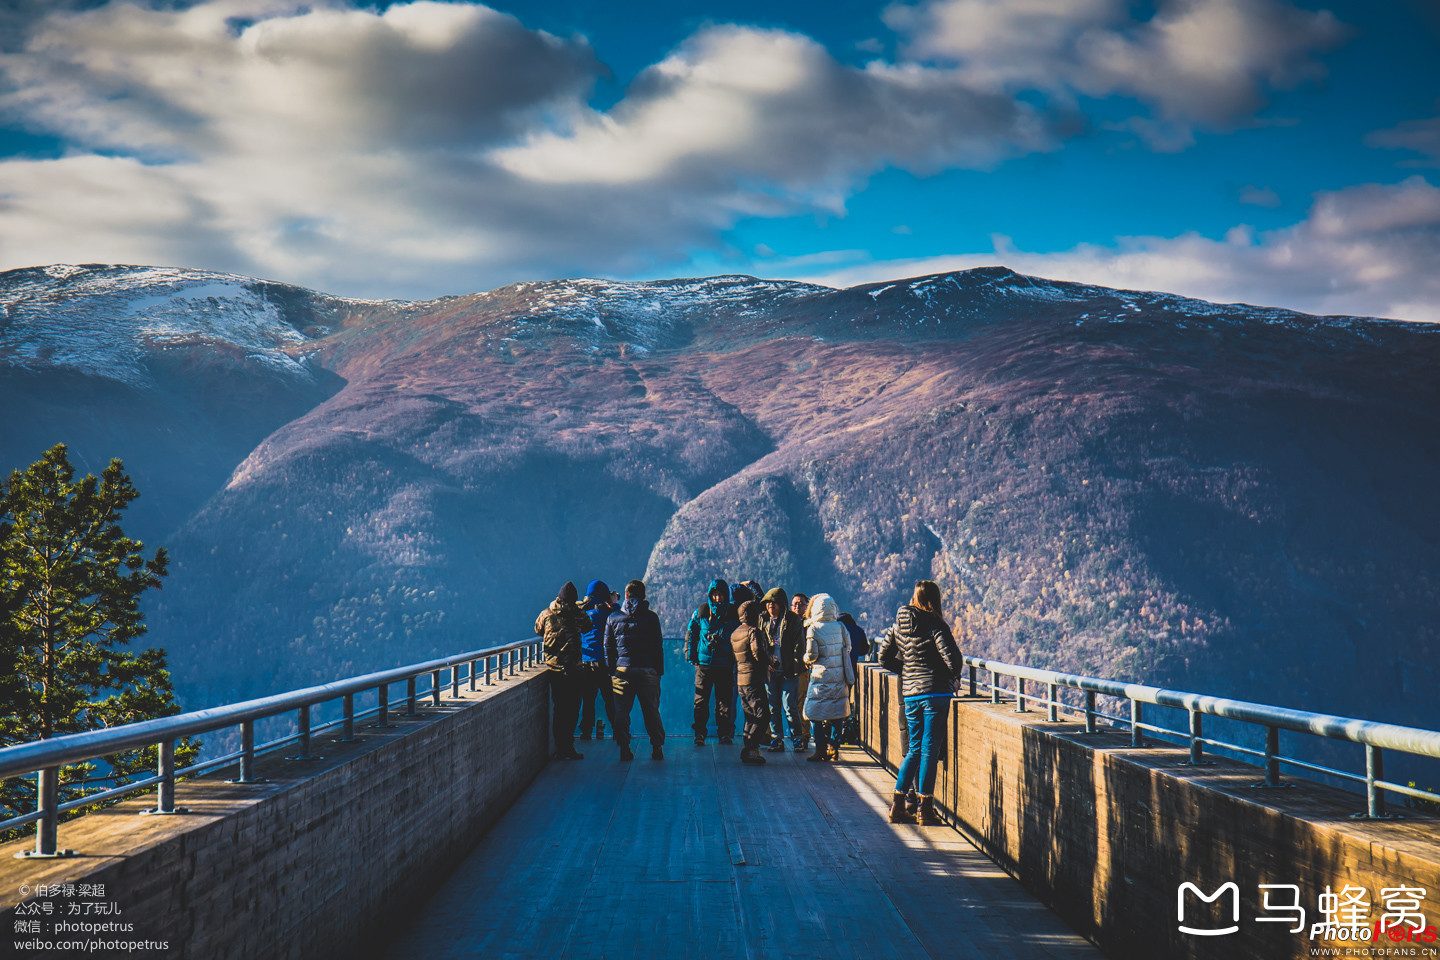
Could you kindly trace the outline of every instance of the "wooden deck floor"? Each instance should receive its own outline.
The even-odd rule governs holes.
[[[950,827],[891,826],[885,819],[893,778],[863,752],[849,747],[838,764],[808,764],[800,753],[768,754],[765,768],[742,767],[737,746],[696,748],[686,739],[670,739],[664,762],[652,762],[642,739],[634,763],[618,763],[614,741],[580,743],[587,760],[551,764],[390,946],[390,958],[546,957],[889,958],[1016,958],[1020,960],[1099,958],[1099,954]]]

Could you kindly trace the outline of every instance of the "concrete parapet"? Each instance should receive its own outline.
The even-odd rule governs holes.
[[[1440,956],[1440,942],[1393,940],[1384,933],[1368,943],[1311,935],[1311,925],[1323,922],[1321,895],[1335,893],[1328,906],[1364,899],[1366,930],[1417,890],[1426,925],[1440,929],[1440,819],[1408,811],[1403,819],[1373,821],[1350,818],[1364,807],[1364,796],[1297,779],[1289,789],[1255,789],[1264,774],[1253,766],[1215,757],[1213,766],[1187,767],[1188,751],[1171,745],[1130,748],[1129,730],[1086,734],[1081,722],[1046,723],[1044,712],[1016,713],[1014,702],[991,704],[988,699],[957,698],[953,701],[935,798],[947,817],[1028,889],[1116,960],[1274,960],[1318,956]],[[862,736],[868,750],[893,770],[905,754],[898,676],[867,663],[860,676]],[[1238,927],[1233,933],[1208,935],[1180,932],[1183,925],[1199,931]],[[1302,930],[1294,933],[1296,911],[1282,906],[1296,903],[1305,909]],[[1189,882],[1205,897],[1221,893],[1213,903],[1180,888]]]
[[[358,725],[359,742],[340,743],[317,734],[311,750],[325,759],[292,762],[275,753],[257,760],[257,774],[268,783],[226,784],[234,769],[177,784],[176,805],[190,812],[171,816],[138,816],[155,798],[140,798],[60,824],[59,846],[76,850],[78,857],[51,860],[15,859],[33,840],[0,846],[0,955],[274,960],[366,957],[429,896],[546,763],[548,691],[543,672],[531,670],[407,717],[393,715],[389,729]],[[55,949],[57,941],[110,944],[107,948]]]

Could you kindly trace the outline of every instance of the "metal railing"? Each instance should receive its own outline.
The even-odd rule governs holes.
[[[1132,747],[1143,747],[1145,732],[1189,744],[1188,765],[1203,765],[1206,745],[1262,760],[1266,779],[1256,786],[1281,787],[1281,764],[1365,784],[1368,811],[1355,817],[1385,819],[1385,791],[1440,804],[1440,794],[1384,780],[1384,750],[1390,750],[1440,759],[1440,732],[1311,712],[1026,667],[967,656],[969,695],[978,697],[984,689],[995,704],[1004,697],[1013,697],[1017,712],[1027,712],[1029,702],[1046,707],[1048,721],[1056,722],[1061,712],[1083,719],[1086,733],[1096,733],[1102,718],[1129,730]],[[1288,730],[1365,746],[1366,772],[1364,776],[1280,755],[1279,731]],[[1262,751],[1204,736],[1202,718],[1205,714],[1264,727],[1266,744]],[[1144,703],[1187,711],[1189,718],[1189,731],[1175,730],[1144,721]],[[1130,702],[1129,717],[1103,713],[1097,706],[1097,695]],[[1083,707],[1059,701],[1060,688],[1083,691]],[[1047,686],[1044,695],[1026,690],[1026,680]],[[978,679],[978,671],[990,672],[989,683]],[[1013,687],[1003,687],[1001,678],[1013,679]]]
[[[541,640],[534,638],[242,702],[101,730],[78,733],[0,749],[0,781],[34,773],[36,778],[37,809],[0,822],[0,831],[38,822],[35,849],[21,856],[52,857],[72,855],[56,848],[59,815],[155,787],[158,801],[147,813],[168,814],[186,812],[175,806],[175,780],[238,764],[237,784],[265,782],[255,776],[255,757],[295,743],[296,754],[285,759],[304,761],[322,759],[311,754],[312,737],[318,732],[339,727],[342,733],[336,742],[354,742],[356,721],[374,715],[373,727],[388,728],[391,715],[390,686],[405,682],[404,716],[415,716],[419,697],[428,696],[439,707],[446,684],[457,698],[463,680],[471,691],[537,663]],[[159,747],[156,775],[60,804],[60,768],[151,745]],[[174,748],[178,740],[236,726],[241,728],[241,750],[177,770],[174,761]],[[297,732],[256,746],[254,740],[255,722],[295,711]],[[334,700],[342,700],[343,717],[311,728],[312,707]],[[355,695],[372,691],[376,692],[377,706],[356,713]],[[417,678],[429,674],[429,687],[417,688]]]

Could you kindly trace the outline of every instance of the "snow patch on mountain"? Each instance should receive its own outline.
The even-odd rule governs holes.
[[[225,274],[171,268],[56,265],[0,273],[0,362],[32,370],[60,367],[137,386],[151,384],[150,361],[159,353],[194,348],[237,355],[241,361],[282,375],[310,379],[313,375],[306,361],[293,352],[309,339],[288,321],[282,308],[267,297],[264,283]]]

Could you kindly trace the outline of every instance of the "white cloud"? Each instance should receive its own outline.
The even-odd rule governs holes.
[[[1060,253],[1029,253],[1015,249],[1005,237],[995,237],[992,252],[899,261],[864,263],[817,271],[809,264],[772,265],[767,273],[840,287],[1002,263],[1024,274],[1129,289],[1160,290],[1215,301],[1282,306],[1318,314],[1345,314],[1440,322],[1440,273],[1433,268],[1440,260],[1440,190],[1418,175],[1395,185],[1363,185],[1318,195],[1306,219],[1287,228],[1256,234],[1249,227],[1237,226],[1218,242],[1190,232],[1176,237],[1124,237],[1111,247],[1087,244]]]
[[[53,161],[0,160],[0,268],[50,261],[144,260],[234,270],[364,295],[427,295],[562,273],[638,273],[711,245],[740,217],[841,209],[865,177],[891,163],[918,171],[993,164],[1009,156],[1059,146],[1060,136],[1042,112],[1007,95],[969,89],[952,72],[905,65],[844,66],[813,40],[791,33],[730,27],[704,29],[638,78],[620,104],[603,113],[585,105],[600,66],[586,40],[557,38],[481,5],[419,1],[374,12],[339,1],[211,0],[181,9],[117,3],[82,12],[59,11],[34,23],[22,50],[0,55],[7,92],[0,96],[0,118],[65,138],[75,156]],[[73,198],[104,195],[94,208]]]
[[[1272,208],[1280,206],[1282,201],[1278,194],[1270,187],[1258,187],[1254,185],[1248,185],[1239,192],[1238,201],[1243,204]]]
[[[813,203],[844,196],[860,178],[887,164],[928,172],[950,166],[987,167],[1007,157],[1058,146],[1057,134],[1042,113],[1008,96],[970,88],[949,71],[874,63],[862,70],[841,65],[817,42],[793,33],[723,25],[702,30],[670,56],[641,75],[627,97],[608,112],[587,114],[571,130],[539,132],[522,145],[498,152],[499,163],[518,176],[543,183],[672,184],[724,193],[748,182],[769,183],[781,196],[798,195]]]
[[[1159,150],[1175,150],[1190,145],[1190,128],[1225,129],[1241,124],[1265,103],[1266,88],[1287,88],[1325,75],[1314,54],[1340,44],[1348,31],[1327,11],[1309,12],[1275,0],[1161,0],[1152,19],[1136,21],[1126,0],[928,0],[917,5],[892,5],[886,12],[887,23],[908,37],[906,52],[917,58],[952,63],[966,81],[1004,91],[1037,90],[1060,96],[1128,96],[1147,104],[1157,113],[1131,125],[1136,132]]]
[[[1235,119],[1264,89],[1314,73],[1309,54],[1332,36],[1333,20],[1266,0],[1171,1],[1147,24],[1129,22],[1121,0],[941,0],[889,12],[919,59],[875,60],[860,69],[841,63],[817,42],[795,33],[730,26],[705,27],[637,78],[620,102],[603,112],[588,106],[589,91],[603,69],[586,39],[555,37],[482,5],[420,1],[372,10],[346,0],[209,0],[193,4],[117,2],[84,11],[26,1],[24,42],[0,44],[0,121],[64,138],[71,154],[56,160],[0,159],[0,269],[56,261],[149,262],[232,270],[359,296],[425,296],[561,274],[663,274],[720,245],[723,232],[742,218],[843,212],[846,201],[874,173],[893,165],[922,175],[955,167],[988,168],[1016,155],[1056,149],[1080,125],[1070,111],[1072,94],[1153,90],[1158,115],[1131,120],[1153,144],[1185,145],[1193,122]],[[1046,106],[1023,94],[1036,88],[1052,94]]]

